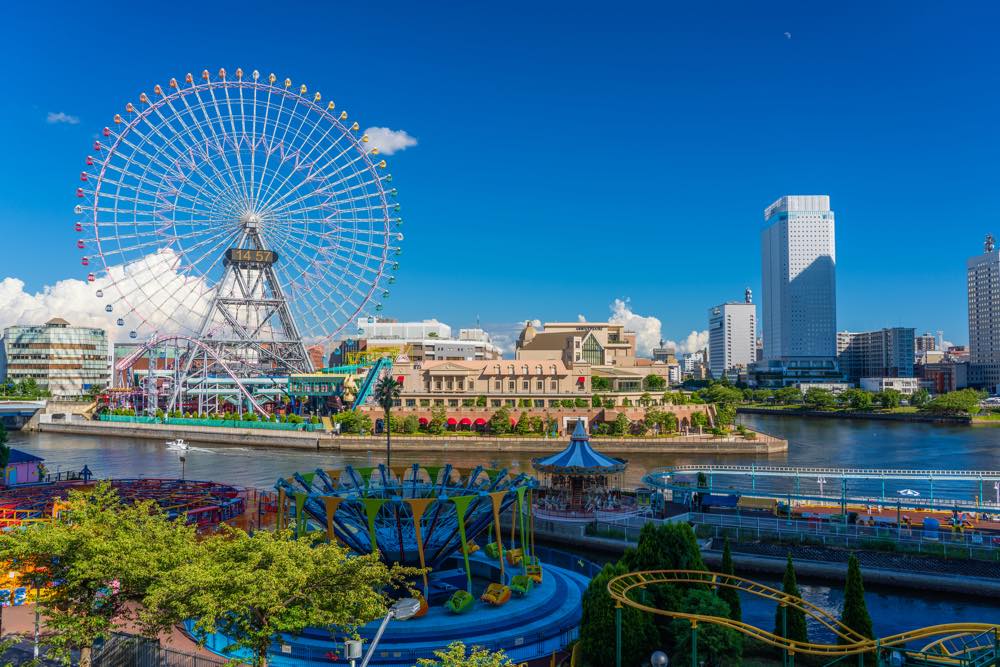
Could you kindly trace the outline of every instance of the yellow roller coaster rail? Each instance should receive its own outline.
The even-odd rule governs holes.
[[[741,577],[719,573],[694,570],[654,570],[628,573],[611,579],[607,587],[619,610],[624,605],[658,615],[688,620],[692,627],[692,638],[696,642],[698,623],[705,623],[725,627],[785,651],[786,655],[805,654],[838,658],[875,652],[881,657],[882,649],[902,648],[911,642],[938,637],[919,652],[903,649],[907,653],[920,658],[923,664],[997,665],[997,648],[1000,643],[1000,624],[967,622],[933,625],[881,638],[871,639],[862,636],[819,607],[803,599]],[[837,644],[825,644],[791,640],[750,624],[728,618],[660,609],[647,604],[642,592],[649,587],[667,584],[704,586],[735,589],[754,596],[770,600],[787,609],[799,610],[832,632],[839,639]],[[986,662],[960,659],[979,652]],[[978,639],[976,643],[963,643],[962,638]],[[978,638],[988,637],[987,643]],[[620,628],[618,642],[620,652]]]

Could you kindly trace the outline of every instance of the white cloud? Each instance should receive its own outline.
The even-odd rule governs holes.
[[[625,325],[626,330],[636,332],[636,351],[639,356],[650,356],[653,348],[658,346],[661,338],[662,325],[660,320],[653,316],[643,316],[635,313],[631,308],[630,300],[626,299],[616,299],[610,306],[612,314],[608,321]]]
[[[64,279],[33,293],[25,290],[25,281],[10,276],[0,280],[0,328],[16,324],[41,324],[54,317],[61,317],[76,326],[86,326],[106,329],[112,340],[121,341],[128,340],[129,331],[136,329],[144,338],[156,331],[175,333],[189,333],[198,327],[208,306],[204,280],[183,275],[177,268],[177,255],[169,250],[161,250],[128,265],[111,267],[110,276],[102,276],[92,283],[76,279]],[[128,302],[137,306],[141,315],[131,311],[121,294],[128,295]],[[125,326],[117,326],[117,318],[125,319]],[[112,304],[112,312],[107,313],[105,307]],[[99,290],[103,297],[96,297]]]
[[[369,144],[374,147],[377,147],[382,154],[387,155],[391,155],[395,153],[417,145],[417,139],[408,134],[405,130],[393,130],[389,128],[376,126],[367,128],[364,132],[369,138]]]
[[[709,339],[709,335],[707,330],[700,331],[692,330],[682,342],[678,343],[672,340],[667,341],[667,347],[673,346],[678,354],[690,353],[699,351],[707,347]]]
[[[74,125],[79,123],[80,121],[78,117],[62,112],[53,112],[49,111],[47,115],[46,122],[50,124],[69,124]]]

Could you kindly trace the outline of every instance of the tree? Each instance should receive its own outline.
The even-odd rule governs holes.
[[[775,629],[774,634],[799,642],[808,642],[808,633],[804,611],[791,606],[784,606],[784,619],[782,607],[779,603],[775,615]],[[782,588],[783,592],[797,598],[801,596],[798,587],[792,558],[789,552],[787,559]],[[784,631],[787,626],[787,633]]]
[[[628,417],[623,412],[619,412],[611,426],[611,435],[622,436],[628,433],[631,423]]]
[[[708,417],[703,411],[698,411],[691,414],[690,421],[692,428],[696,427],[705,428],[707,427],[709,422]]]
[[[416,434],[419,430],[419,419],[416,415],[407,415],[403,422],[403,432],[407,434]]]
[[[862,389],[856,389],[852,388],[844,391],[838,397],[841,403],[853,410],[862,411],[870,410],[873,404],[873,398],[871,393]]]
[[[446,426],[447,414],[444,405],[435,405],[431,411],[431,418],[426,426],[429,433],[436,435],[443,433]]]
[[[727,587],[719,587],[718,596],[729,606],[729,618],[736,621],[742,621],[742,613],[739,593],[736,589]],[[723,574],[734,575],[735,573],[730,544],[728,537],[725,540],[722,558],[721,571]]]
[[[802,398],[802,393],[797,387],[784,387],[774,391],[773,397],[778,403],[788,405],[801,402]]]
[[[918,408],[924,408],[930,400],[930,395],[927,389],[920,388],[911,395],[908,400],[909,405]]]
[[[968,414],[976,414],[979,410],[979,403],[982,398],[982,394],[974,389],[964,389],[937,396],[929,401],[924,407],[925,411],[937,414],[951,415]]]
[[[435,651],[436,660],[428,659],[419,659],[416,667],[515,667],[503,651],[493,652],[477,646],[472,647],[471,652],[467,653],[466,645],[460,641],[456,641],[449,644],[447,649]]]
[[[172,522],[152,500],[125,506],[109,484],[102,483],[87,492],[71,491],[58,519],[33,524],[21,530],[0,534],[0,560],[17,563],[22,571],[45,575],[38,581],[47,588],[48,594],[40,600],[39,606],[48,630],[44,638],[51,656],[69,665],[72,653],[79,652],[79,665],[89,667],[94,643],[108,637],[120,621],[134,619],[134,603],[143,602],[146,593],[158,580],[170,580],[174,571],[194,559],[199,547],[195,528],[185,524],[184,517]]]
[[[611,391],[611,382],[608,378],[597,376],[591,376],[591,387],[593,391]]]
[[[737,409],[735,404],[731,403],[721,403],[716,405],[716,423],[721,426],[728,426],[734,424],[737,414]]]
[[[595,393],[592,397],[592,407],[597,408],[602,407],[602,401],[600,396]]]
[[[519,435],[527,435],[531,433],[533,424],[529,416],[526,412],[522,411],[519,416],[517,423],[514,428],[514,432]]]
[[[743,399],[743,391],[720,383],[715,383],[697,392],[697,394],[705,403],[728,404],[733,404],[740,403]]]
[[[876,397],[880,405],[884,409],[893,409],[900,406],[902,395],[900,391],[890,388],[882,391],[877,394]]]
[[[641,407],[648,408],[652,403],[652,396],[647,392],[645,392],[639,397],[638,402]]]
[[[702,622],[698,627],[697,648],[698,658],[711,665],[735,665],[742,664],[742,638],[738,632],[720,625]],[[726,602],[709,590],[695,588],[684,591],[680,607],[687,613],[700,614],[708,616],[727,617],[732,613]],[[673,664],[682,665],[691,664],[691,622],[686,619],[673,619],[670,623],[666,645],[672,647],[670,654]]]
[[[811,387],[805,392],[804,399],[804,403],[810,408],[816,410],[824,410],[832,407],[835,403],[835,398],[830,390],[818,387]]]
[[[504,406],[495,411],[488,421],[488,425],[490,432],[499,435],[510,433],[511,428],[510,419],[510,415],[508,411]]]
[[[292,539],[289,532],[258,531],[252,536],[239,529],[230,528],[203,541],[196,557],[156,581],[143,601],[144,607],[140,619],[148,631],[164,630],[185,619],[196,619],[194,635],[204,642],[211,633],[223,633],[231,643],[227,650],[250,652],[255,667],[266,667],[268,649],[280,634],[299,634],[307,628],[356,627],[385,615],[390,602],[383,591],[403,585],[406,578],[418,574],[417,570],[387,566],[380,561],[378,553],[350,556],[349,550],[334,543],[316,543],[310,536]]]
[[[840,619],[843,624],[865,637],[874,638],[872,621],[868,611],[864,595],[864,588],[859,561],[855,555],[851,553],[848,563],[848,568],[845,587],[842,613]],[[848,640],[839,638],[840,643],[844,643]]]
[[[643,381],[643,389],[650,392],[663,391],[666,387],[666,379],[659,375],[655,374],[648,374]]]
[[[6,474],[5,470],[10,460],[11,449],[8,445],[8,433],[2,419],[0,419],[0,472],[3,476],[1,481],[6,479]]]
[[[386,467],[391,469],[391,440],[390,413],[401,393],[402,385],[398,380],[387,373],[380,377],[372,390],[372,395],[376,403],[381,406],[385,416],[383,423],[386,437]]]
[[[620,562],[606,565],[591,581],[583,595],[579,641],[584,664],[590,667],[604,667],[615,664],[616,645],[614,639],[616,630],[615,619],[615,603],[606,589],[610,580],[629,571],[625,565]],[[637,665],[647,660],[650,653],[657,648],[658,638],[651,615],[629,606],[623,606],[621,610],[622,665]]]

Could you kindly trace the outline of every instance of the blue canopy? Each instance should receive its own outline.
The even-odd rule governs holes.
[[[532,459],[533,468],[541,472],[561,474],[610,474],[624,471],[627,465],[627,461],[606,456],[596,451],[590,446],[589,437],[584,428],[582,420],[577,422],[569,444],[562,452],[543,458]]]

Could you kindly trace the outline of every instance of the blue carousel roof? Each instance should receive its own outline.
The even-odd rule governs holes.
[[[627,461],[606,456],[596,451],[590,446],[589,437],[584,428],[582,420],[577,422],[569,444],[562,452],[543,458],[532,459],[532,466],[537,470],[550,473],[603,474],[608,474],[623,471],[627,465]]]

